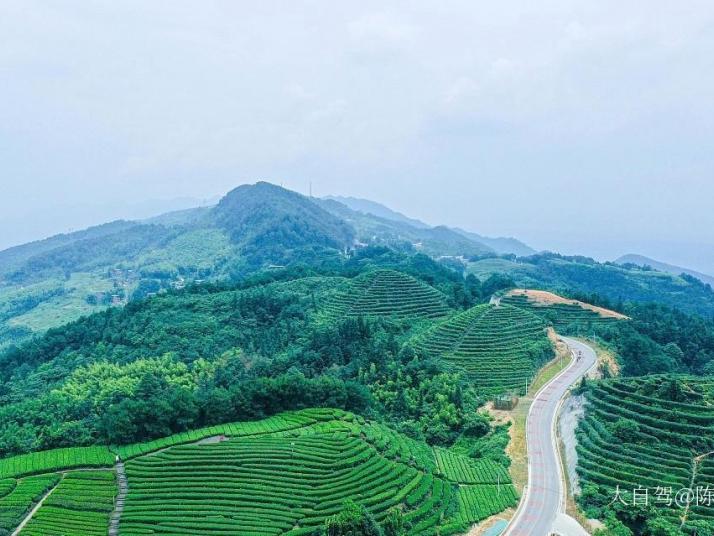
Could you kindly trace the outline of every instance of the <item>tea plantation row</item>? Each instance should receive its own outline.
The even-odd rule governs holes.
[[[446,296],[432,287],[406,274],[393,270],[381,269],[368,272],[353,279],[325,305],[325,312],[328,317],[345,316],[388,316],[398,318],[438,318],[448,315],[450,310],[446,302]]]
[[[714,530],[714,387],[710,380],[678,376],[656,376],[636,379],[615,379],[593,383],[586,388],[586,417],[580,422],[577,432],[578,472],[582,485],[581,504],[590,515],[602,518],[613,512],[616,505],[653,508],[657,516],[682,533],[694,534],[704,526]],[[708,500],[699,500],[697,495],[707,488],[711,489]],[[691,500],[686,497],[692,492]]]
[[[362,504],[380,521],[394,509],[401,510],[409,534],[450,534],[464,532],[474,523],[514,505],[518,498],[505,468],[489,460],[475,460],[444,449],[435,449],[380,425],[339,410],[315,409],[282,414],[265,420],[212,427],[150,443],[115,449],[125,457],[129,491],[119,528],[121,535],[162,534],[240,534],[250,535],[309,534],[323,526],[326,518],[339,512],[348,497]],[[29,508],[51,491],[20,534],[25,535],[63,534],[69,536],[106,534],[117,490],[113,470],[68,470],[68,452],[49,451],[32,455],[38,460],[4,460],[17,474],[0,481],[0,534],[8,533],[24,518]],[[48,467],[49,475],[30,476],[38,466]],[[82,449],[76,449],[75,459],[82,459]]]
[[[551,323],[557,329],[564,332],[586,332],[596,326],[609,324],[618,321],[616,317],[602,315],[596,311],[582,306],[576,302],[570,303],[562,303],[544,304],[532,299],[526,295],[520,294],[510,294],[501,298],[501,303],[514,306],[531,312]]]
[[[543,363],[553,355],[552,345],[547,335],[545,323],[536,316],[522,309],[506,305],[479,305],[442,322],[415,339],[414,345],[421,354],[441,358],[455,369],[465,371],[472,382],[484,392],[494,394],[506,391],[522,392]]]

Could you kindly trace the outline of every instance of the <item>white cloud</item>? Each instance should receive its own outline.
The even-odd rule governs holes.
[[[372,12],[360,16],[349,23],[348,28],[349,34],[353,42],[365,49],[374,52],[385,49],[403,49],[408,48],[415,43],[419,33],[418,27],[407,21],[405,11],[398,14],[383,12]]]
[[[665,0],[626,2],[546,1],[484,2],[400,2],[389,6],[372,0],[351,4],[316,1],[242,3],[217,0],[209,2],[102,2],[7,0],[0,6],[0,113],[1,211],[10,211],[31,187],[43,201],[59,203],[64,199],[110,200],[119,196],[201,195],[229,189],[238,181],[274,177],[296,185],[312,180],[333,192],[377,197],[429,221],[458,223],[485,232],[515,234],[550,247],[577,240],[597,218],[617,219],[627,203],[655,228],[632,224],[630,235],[655,232],[666,238],[686,228],[704,237],[714,224],[706,202],[711,196],[714,70],[710,69],[714,51],[714,6],[709,1],[693,0],[681,6]],[[552,203],[577,207],[585,215],[575,221],[545,207]],[[604,227],[598,231],[615,241],[619,234]],[[637,192],[646,191],[647,204],[639,203]],[[665,212],[676,226],[654,216]]]

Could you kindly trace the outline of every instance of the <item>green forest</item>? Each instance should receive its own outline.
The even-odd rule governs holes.
[[[318,406],[348,409],[389,423],[413,437],[425,439],[434,444],[450,445],[461,436],[484,439],[482,446],[474,442],[474,449],[490,450],[488,416],[478,411],[485,399],[461,371],[448,368],[434,356],[418,354],[405,342],[433,321],[413,315],[333,316],[329,306],[352,288],[353,277],[379,266],[402,270],[403,276],[420,282],[418,288],[431,288],[441,301],[444,314],[482,302],[504,282],[497,279],[481,283],[473,277],[465,279],[425,257],[400,255],[378,248],[354,258],[335,271],[315,270],[300,267],[263,273],[237,284],[202,285],[171,292],[91,315],[3,353],[0,357],[0,372],[4,380],[0,389],[0,452],[6,455],[64,446],[98,444],[122,444],[151,439],[209,424],[259,418],[284,410]]]

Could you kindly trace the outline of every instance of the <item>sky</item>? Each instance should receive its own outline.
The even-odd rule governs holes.
[[[3,0],[0,4],[0,248],[121,217],[133,218],[210,201],[240,184],[264,179],[304,193],[345,195],[373,199],[428,223],[458,226],[483,234],[516,236],[534,247],[610,259],[632,251],[714,274],[714,2],[580,0],[396,2],[92,1]]]

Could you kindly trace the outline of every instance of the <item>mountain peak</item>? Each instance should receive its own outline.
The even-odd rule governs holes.
[[[299,247],[320,246],[340,249],[353,244],[354,234],[350,226],[323,209],[301,194],[267,182],[258,183],[239,186],[226,194],[212,211],[210,217],[214,223],[225,230],[233,242],[246,251],[269,250],[278,257],[282,256],[279,252],[289,251]]]

